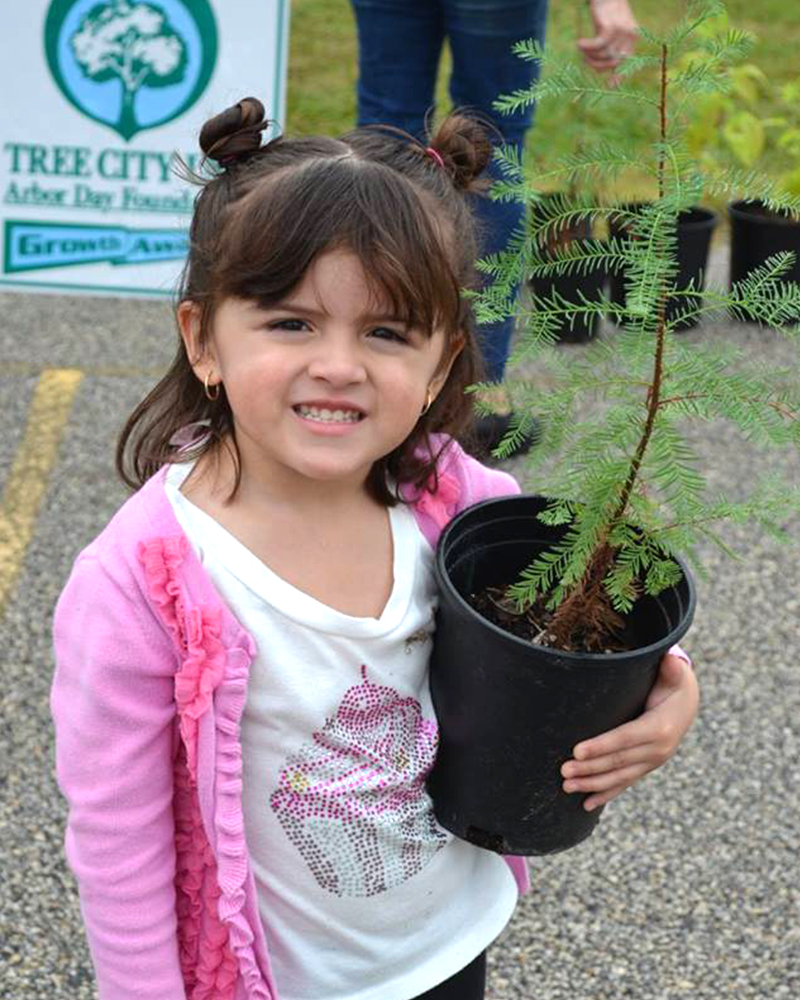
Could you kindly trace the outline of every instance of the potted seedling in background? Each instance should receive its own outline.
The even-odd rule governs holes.
[[[598,178],[576,171],[558,176],[559,188],[542,192],[539,201],[529,205],[529,219],[539,240],[542,257],[555,260],[570,244],[586,245],[595,241],[594,217],[590,211],[583,215],[565,220],[559,227],[538,227],[539,220],[546,217],[559,203],[572,204],[581,196],[589,209],[599,199]],[[602,267],[590,271],[566,273],[530,273],[528,283],[533,295],[548,298],[554,291],[567,302],[600,301],[608,277]],[[563,321],[557,329],[557,339],[563,343],[583,343],[595,337],[599,324],[599,315],[563,316]],[[572,136],[575,158],[580,161],[587,144],[588,121],[585,104],[577,107],[575,115],[562,127]],[[575,32],[578,37],[582,34],[587,11],[583,3],[575,3]],[[592,128],[597,128],[601,123],[595,121]]]
[[[695,289],[702,289],[707,265],[712,235],[719,219],[712,209],[696,204],[681,211],[676,221],[676,255],[677,271],[675,277],[676,285],[683,288],[690,284]],[[693,297],[683,298],[674,294],[667,303],[667,319],[671,322],[673,331],[690,329],[698,324],[697,298]],[[609,232],[619,239],[637,239],[630,217],[641,211],[645,203],[633,202],[621,206],[622,212],[609,217]],[[630,320],[624,311],[627,301],[626,285],[629,276],[623,265],[610,274],[610,293],[611,302],[623,308],[623,312],[617,315],[617,322]]]
[[[590,834],[600,811],[585,812],[581,796],[563,793],[559,768],[577,742],[618,725],[640,713],[663,655],[689,628],[696,600],[687,563],[697,566],[696,545],[705,537],[727,546],[716,533],[718,521],[751,519],[783,539],[779,518],[800,506],[798,493],[783,482],[760,483],[745,501],[709,496],[699,462],[682,431],[689,421],[726,419],[765,444],[800,450],[800,386],[796,371],[766,371],[727,343],[687,345],[668,314],[674,295],[693,302],[692,313],[747,311],[766,324],[800,321],[800,287],[780,281],[792,261],[782,253],[726,292],[677,286],[676,219],[697,200],[705,182],[685,147],[684,114],[692,98],[724,85],[723,66],[748,52],[749,37],[733,29],[721,37],[697,38],[698,28],[721,7],[710,0],[689,4],[682,21],[662,36],[643,31],[637,63],[656,75],[629,73],[621,85],[604,93],[604,101],[632,101],[659,124],[656,139],[637,159],[648,162],[658,196],[628,219],[634,239],[569,244],[554,255],[542,252],[542,232],[588,214],[621,211],[559,201],[539,205],[539,220],[484,266],[496,279],[475,298],[479,320],[493,320],[513,307],[513,291],[520,276],[624,267],[628,274],[626,324],[611,340],[595,340],[575,357],[553,347],[565,316],[622,313],[611,301],[568,303],[557,292],[518,308],[524,332],[512,358],[512,371],[524,365],[536,378],[516,380],[515,397],[523,415],[495,452],[506,457],[534,411],[546,426],[542,441],[526,459],[525,480],[536,484],[537,495],[491,500],[467,509],[450,523],[440,538],[435,561],[440,599],[430,685],[440,727],[440,751],[428,782],[438,820],[460,836],[504,853],[537,854],[568,848]],[[543,62],[543,74],[527,99],[598,97],[598,82],[578,66],[550,58],[531,42],[518,51]],[[612,173],[629,160],[630,151],[609,131],[592,149],[539,169]],[[744,196],[758,197],[772,209],[800,214],[800,200],[778,193],[770,183],[750,177]],[[536,200],[537,173],[526,179],[511,156],[499,196]],[[734,193],[741,178],[730,172],[713,180],[714,191]],[[689,47],[702,49],[704,60],[671,72]]]
[[[528,283],[534,297],[549,298],[554,292],[567,302],[578,303],[585,301],[600,302],[607,279],[606,272],[599,268],[585,273],[577,272],[551,275],[531,273]],[[563,250],[573,244],[585,246],[597,241],[593,234],[594,217],[589,209],[586,215],[560,227],[542,232],[542,255],[548,259],[557,259]],[[592,339],[598,332],[600,315],[579,313],[572,317],[565,315],[556,330],[557,340],[563,343],[583,343]],[[573,204],[576,196],[572,194],[547,193],[542,195],[539,202],[531,206],[530,217],[534,227],[538,220],[540,207],[546,213],[561,200],[565,203]]]
[[[712,234],[718,223],[718,215],[709,205],[691,205],[680,212],[677,219],[676,259],[678,266],[675,283],[682,288],[689,285],[696,289],[702,288],[709,255]],[[697,324],[697,313],[692,307],[697,304],[695,299],[683,299],[676,294],[667,302],[667,316],[676,331],[688,329]],[[727,16],[718,14],[710,17],[699,26],[694,33],[697,40],[704,38],[710,39],[727,29]],[[621,267],[610,274],[610,298],[617,305],[624,306],[626,302],[625,288],[627,277],[625,269]],[[609,217],[609,234],[625,239],[631,237],[631,225],[625,222],[625,215]],[[675,75],[689,71],[696,54],[688,51],[670,70]],[[640,200],[621,206],[626,214],[639,212],[645,203]],[[724,76],[721,72],[716,81],[720,87],[724,86]],[[707,54],[701,50],[698,54],[701,64],[705,62]],[[718,89],[713,95],[714,99],[723,98]],[[688,136],[691,127],[687,125],[687,148],[691,146]],[[623,68],[623,73],[636,67]]]
[[[773,84],[763,70],[751,61],[731,69],[728,92],[707,95],[699,105],[687,133],[687,143],[690,153],[700,159],[706,170],[714,176],[724,176],[726,167],[732,162],[741,168],[762,174],[768,170],[775,175],[776,188],[790,197],[800,198],[800,76],[780,85]],[[760,267],[768,257],[780,252],[793,252],[794,260],[783,276],[786,281],[800,281],[800,222],[784,209],[776,208],[759,197],[735,200],[728,207],[731,229],[730,282],[735,284]],[[745,311],[740,318],[756,319]]]

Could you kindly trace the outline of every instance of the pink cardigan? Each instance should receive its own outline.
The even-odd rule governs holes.
[[[255,644],[216,592],[178,524],[165,493],[163,468],[126,502],[99,537],[79,555],[56,609],[54,632],[56,669],[50,702],[57,735],[57,779],[69,806],[65,851],[80,888],[82,912],[102,1000],[278,1000],[244,838],[239,728]],[[511,475],[484,467],[452,442],[441,459],[438,492],[408,498],[424,536],[434,545],[443,526],[456,512],[483,499],[520,492]],[[522,893],[529,887],[525,858],[507,858]]]

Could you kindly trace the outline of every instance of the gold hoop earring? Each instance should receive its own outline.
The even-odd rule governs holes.
[[[421,411],[420,417],[426,414],[430,408],[434,400],[435,396],[432,389],[429,388],[426,397],[426,401],[425,405]]]
[[[207,372],[203,382],[205,397],[210,401],[216,401],[219,396],[220,388],[220,383],[215,383],[210,388],[209,383],[210,372]]]

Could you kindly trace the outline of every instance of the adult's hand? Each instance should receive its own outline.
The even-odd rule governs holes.
[[[589,66],[599,72],[612,72],[633,52],[638,34],[638,25],[628,0],[589,0],[590,11],[594,26],[595,34],[592,38],[579,39],[577,45]]]

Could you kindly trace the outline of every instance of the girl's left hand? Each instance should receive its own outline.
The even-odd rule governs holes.
[[[661,662],[659,674],[647,700],[643,714],[632,721],[573,747],[574,758],[562,764],[561,772],[565,792],[592,792],[584,802],[584,809],[591,810],[613,799],[625,789],[668,760],[675,752],[698,712],[699,690],[693,669],[685,660],[673,654],[666,654]]]

